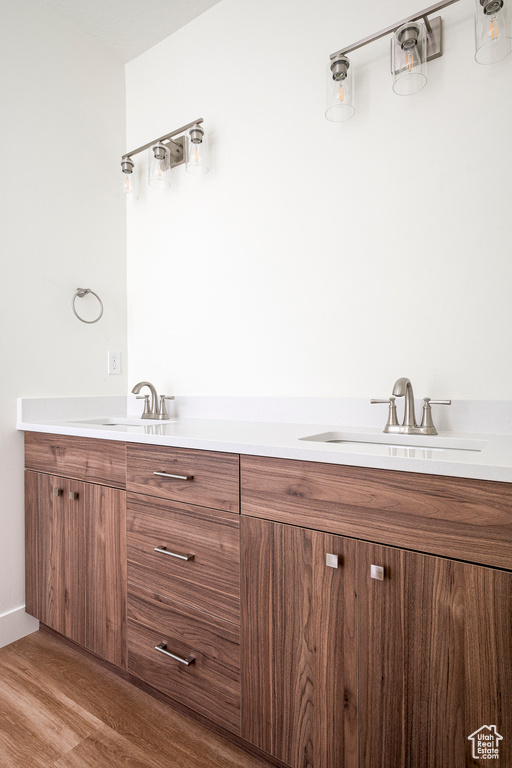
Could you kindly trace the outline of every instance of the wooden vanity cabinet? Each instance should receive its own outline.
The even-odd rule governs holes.
[[[500,765],[512,765],[512,484],[489,482],[285,460],[32,433],[26,433],[26,610],[45,624],[293,768],[476,768],[469,735],[486,725],[494,725],[503,738],[500,744]]]
[[[512,572],[363,540],[372,534],[363,507],[376,519],[378,477],[382,478],[384,506],[375,537],[385,530],[389,509],[389,537],[409,539],[412,533],[406,510],[428,519],[428,500],[418,493],[414,508],[414,475],[408,488],[402,473],[359,471],[347,482],[347,468],[242,456],[241,582],[242,586],[242,736],[294,768],[447,768],[477,766],[468,737],[485,725],[495,725],[500,735],[500,764],[512,766]],[[449,478],[433,478],[433,489],[439,479],[450,493],[449,499],[435,498],[430,510],[431,539],[417,533],[416,546],[436,549],[438,519],[448,532],[451,506],[466,510],[458,528],[453,520],[452,542],[479,558],[505,558],[505,544],[492,553],[492,542],[501,530],[506,543],[512,524],[512,509],[491,483],[481,483],[471,503],[470,490],[457,480],[449,487]],[[471,540],[470,527],[480,530],[480,540]],[[393,502],[390,487],[402,488]]]
[[[26,610],[48,627],[134,675],[155,688],[234,733],[240,733],[239,459],[238,455],[56,435],[29,433],[25,434],[26,529]]]
[[[26,610],[46,625],[105,659],[119,666],[126,666],[126,566],[125,543],[125,493],[117,489],[27,470],[25,474],[26,524]]]
[[[353,540],[293,526],[281,525],[264,520],[241,517],[242,601],[242,737],[294,768],[358,768],[358,711],[357,702],[358,668],[356,591],[357,571],[357,543]],[[332,566],[326,565],[326,556],[330,556]]]
[[[233,733],[240,734],[240,632],[239,457],[234,455],[157,446],[129,445],[127,450],[128,634],[128,668],[130,672],[164,693]]]
[[[472,758],[469,736],[485,725],[494,724],[502,737],[499,750],[499,765],[512,765],[512,572],[494,569],[360,541],[358,547],[359,687],[360,768],[447,768],[482,765]],[[382,581],[371,577],[372,564],[384,569]]]

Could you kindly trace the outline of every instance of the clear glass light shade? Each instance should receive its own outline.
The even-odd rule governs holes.
[[[427,84],[427,36],[425,24],[419,20],[402,25],[393,35],[391,56],[394,92],[400,95],[411,95],[422,89]]]
[[[159,142],[148,149],[148,184],[152,187],[158,189],[167,189],[170,185],[170,154],[169,149]]]
[[[475,29],[475,60],[481,64],[489,64],[497,62],[506,57],[512,50],[511,0],[476,0]]]
[[[128,158],[128,159],[122,161],[121,165],[122,169],[122,185],[118,195],[119,198],[124,198],[130,201],[138,200],[137,181],[136,173],[134,171],[134,164],[132,160]]]
[[[189,132],[186,138],[186,170],[189,174],[198,176],[207,174],[209,172],[208,161],[208,149],[207,138],[201,126],[194,126]]]
[[[353,84],[353,72],[350,62],[347,57],[341,56],[331,62],[329,72],[327,107],[325,113],[325,117],[332,122],[342,122],[351,118],[355,114]]]

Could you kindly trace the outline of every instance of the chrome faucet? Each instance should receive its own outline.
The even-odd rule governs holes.
[[[156,389],[150,382],[143,381],[138,383],[133,387],[132,392],[133,394],[137,395],[137,399],[144,399],[144,409],[141,417],[142,419],[165,420],[169,418],[166,409],[165,400],[171,400],[176,399],[172,396],[160,395],[160,404],[158,407],[158,397]],[[149,395],[138,395],[143,387],[149,387],[151,394],[151,405],[149,402]]]
[[[433,422],[431,408],[431,404],[447,405],[451,405],[451,400],[433,400],[428,397],[423,398],[423,412],[421,425],[417,425],[415,414],[414,396],[411,382],[408,378],[402,377],[397,380],[394,385],[391,398],[385,399],[371,399],[371,404],[382,403],[389,404],[389,409],[388,420],[383,431],[387,433],[413,434],[434,435],[438,434]],[[405,397],[404,414],[402,425],[398,423],[396,406],[395,401],[396,397]]]

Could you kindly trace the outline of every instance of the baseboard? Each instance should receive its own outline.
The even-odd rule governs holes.
[[[38,630],[39,628],[39,621],[26,613],[24,605],[1,615],[0,616],[0,648],[18,640]]]

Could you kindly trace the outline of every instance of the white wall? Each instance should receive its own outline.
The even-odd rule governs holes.
[[[352,54],[357,90],[357,115],[345,125],[330,124],[324,117],[328,54],[419,9],[413,0],[342,2],[338,0],[225,0],[127,66],[127,130],[130,149],[202,115],[210,132],[211,173],[201,181],[187,176],[183,168],[172,171],[172,188],[162,195],[143,184],[142,197],[128,212],[128,334],[130,346],[129,384],[147,376],[160,388],[186,394],[386,396],[398,375],[410,376],[418,394],[466,399],[511,399],[512,356],[508,354],[512,315],[510,241],[512,90],[512,57],[488,68],[474,63],[473,2],[466,0],[443,10],[444,56],[430,63],[428,87],[412,97],[397,97],[390,86],[388,37]]]
[[[1,162],[0,207],[3,216],[0,231],[1,287],[0,324],[1,395],[0,400],[0,646],[34,627],[18,609],[24,605],[23,540],[23,436],[16,432],[16,397],[125,394],[126,376],[106,376],[107,349],[126,351],[125,208],[117,198],[120,156],[125,146],[125,111],[124,67],[118,62],[34,0],[0,0],[0,92],[2,116],[0,127]],[[78,286],[93,288],[105,302],[104,318],[96,325],[81,324],[71,313],[71,297]]]

